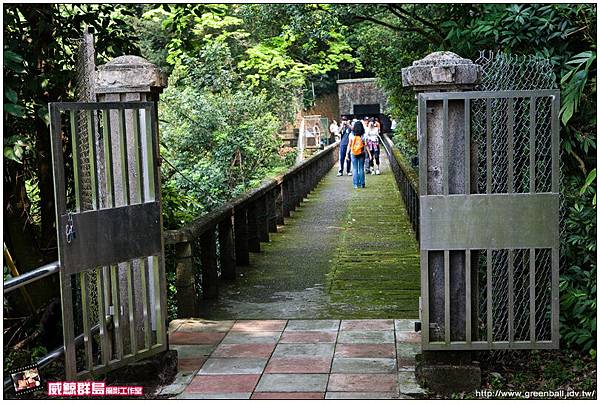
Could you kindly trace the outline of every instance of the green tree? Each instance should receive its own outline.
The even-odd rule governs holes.
[[[128,14],[127,9],[117,5],[73,5],[31,4],[23,3],[6,5],[4,9],[4,140],[4,200],[5,212],[4,237],[21,269],[25,271],[45,261],[56,259],[55,240],[56,236],[54,202],[49,136],[47,103],[54,101],[67,101],[74,99],[75,59],[78,39],[82,36],[84,26],[91,26],[96,31],[98,58],[102,61],[116,55],[136,52],[135,41],[123,17]]]

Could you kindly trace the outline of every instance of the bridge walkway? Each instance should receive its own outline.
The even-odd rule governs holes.
[[[382,151],[381,158],[381,175],[367,175],[365,189],[353,189],[351,176],[337,177],[337,164],[285,222],[271,238],[269,243],[261,243],[261,252],[251,254],[250,266],[238,268],[238,279],[233,283],[220,285],[219,299],[202,302],[200,316],[206,319],[220,320],[227,319],[411,319],[418,318],[418,299],[420,294],[418,245],[386,157]]]

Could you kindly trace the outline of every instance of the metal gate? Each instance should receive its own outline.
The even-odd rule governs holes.
[[[418,95],[419,130],[422,322],[423,350],[470,350],[558,348],[559,334],[559,92],[555,90],[531,91],[487,91],[423,93]],[[440,164],[435,166],[430,164],[432,153],[438,153]],[[428,135],[428,129],[442,132],[434,141]],[[440,126],[432,125],[432,119],[441,122]]]
[[[73,379],[99,374],[167,349],[166,326],[167,315],[160,189],[159,185],[157,123],[155,105],[150,102],[49,103],[57,223],[66,378]],[[83,335],[83,347],[76,345],[75,334]]]

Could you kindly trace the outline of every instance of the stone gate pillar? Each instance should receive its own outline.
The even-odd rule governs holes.
[[[422,326],[429,326],[429,341],[444,341],[444,333],[446,326],[450,326],[450,340],[465,340],[465,300],[466,296],[465,275],[465,255],[463,251],[450,251],[450,324],[445,324],[444,277],[444,252],[429,252],[421,250],[421,253],[429,253],[427,272],[429,283],[429,324],[423,322]],[[403,86],[412,87],[415,92],[442,92],[471,90],[480,79],[480,66],[451,52],[434,52],[422,59],[414,62],[412,66],[402,69]],[[471,352],[424,351],[417,367],[417,377],[420,382],[430,389],[442,391],[456,391],[477,388],[480,384],[480,375],[479,368],[471,365]],[[456,101],[448,100],[448,111],[447,142],[449,159],[448,164],[448,194],[465,194],[465,171],[465,116],[464,103],[461,99]],[[425,161],[420,160],[418,164],[427,164],[427,195],[443,195],[443,121],[444,115],[442,101],[429,101],[426,108],[427,118],[427,157]],[[476,184],[477,164],[471,161],[471,180]],[[472,316],[472,330],[477,331],[477,316],[475,312]],[[476,309],[476,292],[471,292],[473,300],[471,306]],[[472,273],[471,277],[476,288],[476,273]]]
[[[97,68],[94,89],[98,102],[129,102],[134,101],[151,102],[155,104],[154,113],[158,113],[158,104],[159,95],[167,85],[167,77],[158,67],[141,57],[128,55],[118,57]],[[125,110],[126,147],[128,156],[133,156],[136,152],[134,136],[134,114],[129,110]],[[119,126],[119,114],[115,111],[110,115],[112,156],[120,156]],[[143,345],[144,337],[141,324],[143,324],[143,309],[141,295],[134,295],[135,313],[135,320],[138,338],[138,345]],[[115,195],[114,202],[116,207],[126,204],[125,186],[121,175],[113,175],[114,191]],[[135,186],[129,186],[129,197],[132,202],[138,202],[149,197],[149,182],[152,178],[144,177],[144,194],[139,194]],[[121,306],[123,335],[127,340],[130,333],[127,298],[122,297],[120,302]],[[120,296],[127,296],[127,282],[126,271],[130,269],[126,265],[120,264],[119,269]],[[154,276],[150,274],[155,270],[153,259],[147,259],[145,267],[147,271],[148,287],[152,297],[154,286]],[[142,290],[142,284],[140,271],[142,266],[134,261],[133,268],[133,289]],[[136,180],[135,158],[127,158],[129,176],[128,183],[133,184]],[[150,298],[150,314],[152,330],[156,330],[156,321],[154,299]],[[141,135],[142,162],[146,165],[147,157],[146,136]],[[113,158],[112,166],[115,172],[121,172],[121,158]],[[141,112],[138,124],[142,134],[146,127],[145,115]],[[108,207],[108,199],[100,193],[101,206]],[[103,172],[99,170],[99,183],[103,184]],[[98,150],[102,150],[102,140],[97,145]],[[158,126],[158,120],[156,115],[154,120]],[[158,133],[158,127],[154,132]]]

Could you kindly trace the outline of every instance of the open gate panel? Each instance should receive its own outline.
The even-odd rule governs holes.
[[[469,350],[558,348],[559,332],[559,126],[558,122],[559,92],[555,90],[532,91],[487,91],[423,93],[418,95],[419,131],[422,319],[423,323],[423,350]]]
[[[160,191],[158,172],[158,147],[155,107],[152,102],[92,102],[88,103],[50,103],[51,129],[60,270],[62,311],[66,375],[69,380],[101,373],[166,350],[166,296]],[[75,334],[83,334],[83,347],[76,347]]]

